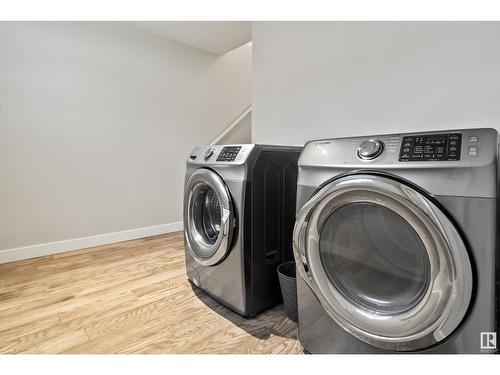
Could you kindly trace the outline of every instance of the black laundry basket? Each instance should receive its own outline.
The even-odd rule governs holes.
[[[288,318],[295,322],[298,322],[297,294],[296,279],[296,267],[294,261],[284,263],[280,264],[277,269],[282,294],[285,308]]]

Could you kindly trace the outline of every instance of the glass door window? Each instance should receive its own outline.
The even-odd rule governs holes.
[[[463,320],[470,303],[472,292],[472,270],[466,247],[459,233],[444,212],[424,195],[396,179],[371,174],[353,174],[333,181],[322,188],[303,206],[298,215],[294,232],[294,253],[299,273],[315,294],[325,310],[339,326],[359,339],[377,347],[401,351],[417,350],[433,345],[449,336]]]
[[[200,168],[191,175],[186,184],[184,203],[184,212],[185,234],[187,248],[198,263],[208,266],[214,265],[222,261],[228,253],[230,247],[234,225],[234,217],[231,199],[227,187],[222,179],[212,170]]]
[[[206,185],[199,188],[197,192],[194,193],[193,212],[193,219],[198,232],[202,235],[203,240],[209,244],[215,244],[220,233],[222,222],[222,218],[220,202],[215,191],[210,186]]]
[[[335,287],[354,303],[361,307],[381,313],[398,313],[408,310],[421,300],[428,286],[430,278],[430,264],[425,247],[415,230],[399,215],[380,205],[365,203],[352,203],[344,206],[332,213],[325,222],[320,237],[320,255],[323,266],[329,279]]]

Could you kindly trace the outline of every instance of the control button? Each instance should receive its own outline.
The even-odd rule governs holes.
[[[374,159],[375,158],[381,154],[383,150],[383,144],[382,142],[378,140],[371,139],[361,143],[357,150],[357,153],[360,158],[366,160]]]
[[[233,162],[235,161],[238,154],[242,147],[240,146],[225,146],[221,151],[218,156],[216,161],[219,162]]]
[[[205,153],[204,154],[204,159],[207,160],[212,156],[215,150],[215,148],[211,147],[212,148],[207,149]]]
[[[470,136],[468,140],[470,141],[468,142],[477,142],[479,141],[479,137],[477,136]]]
[[[477,157],[478,155],[478,146],[469,146],[469,156],[473,157]]]

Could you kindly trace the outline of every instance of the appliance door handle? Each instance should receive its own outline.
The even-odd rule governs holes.
[[[223,208],[221,223],[223,230],[223,235],[226,236],[227,236],[229,229],[228,221],[230,216],[230,211],[227,209]]]
[[[309,268],[306,255],[306,234],[308,225],[308,221],[304,220],[306,215],[299,215],[299,216],[296,222],[294,230],[293,247],[294,255],[296,263],[297,269],[302,276],[303,277],[309,277]]]

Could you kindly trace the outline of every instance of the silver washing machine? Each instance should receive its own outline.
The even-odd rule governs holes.
[[[292,237],[295,215],[297,163],[301,148],[246,144],[242,145],[220,145],[195,148],[187,160],[184,197],[184,232],[187,276],[190,282],[227,307],[244,316],[250,317],[281,302],[281,295],[276,268],[282,262],[293,260]]]
[[[294,231],[294,251],[298,273],[299,338],[306,352],[317,353],[382,353],[407,352],[446,353],[496,353],[498,316],[498,280],[497,219],[497,132],[491,128],[320,140],[307,143],[299,160],[297,199],[297,219]]]

